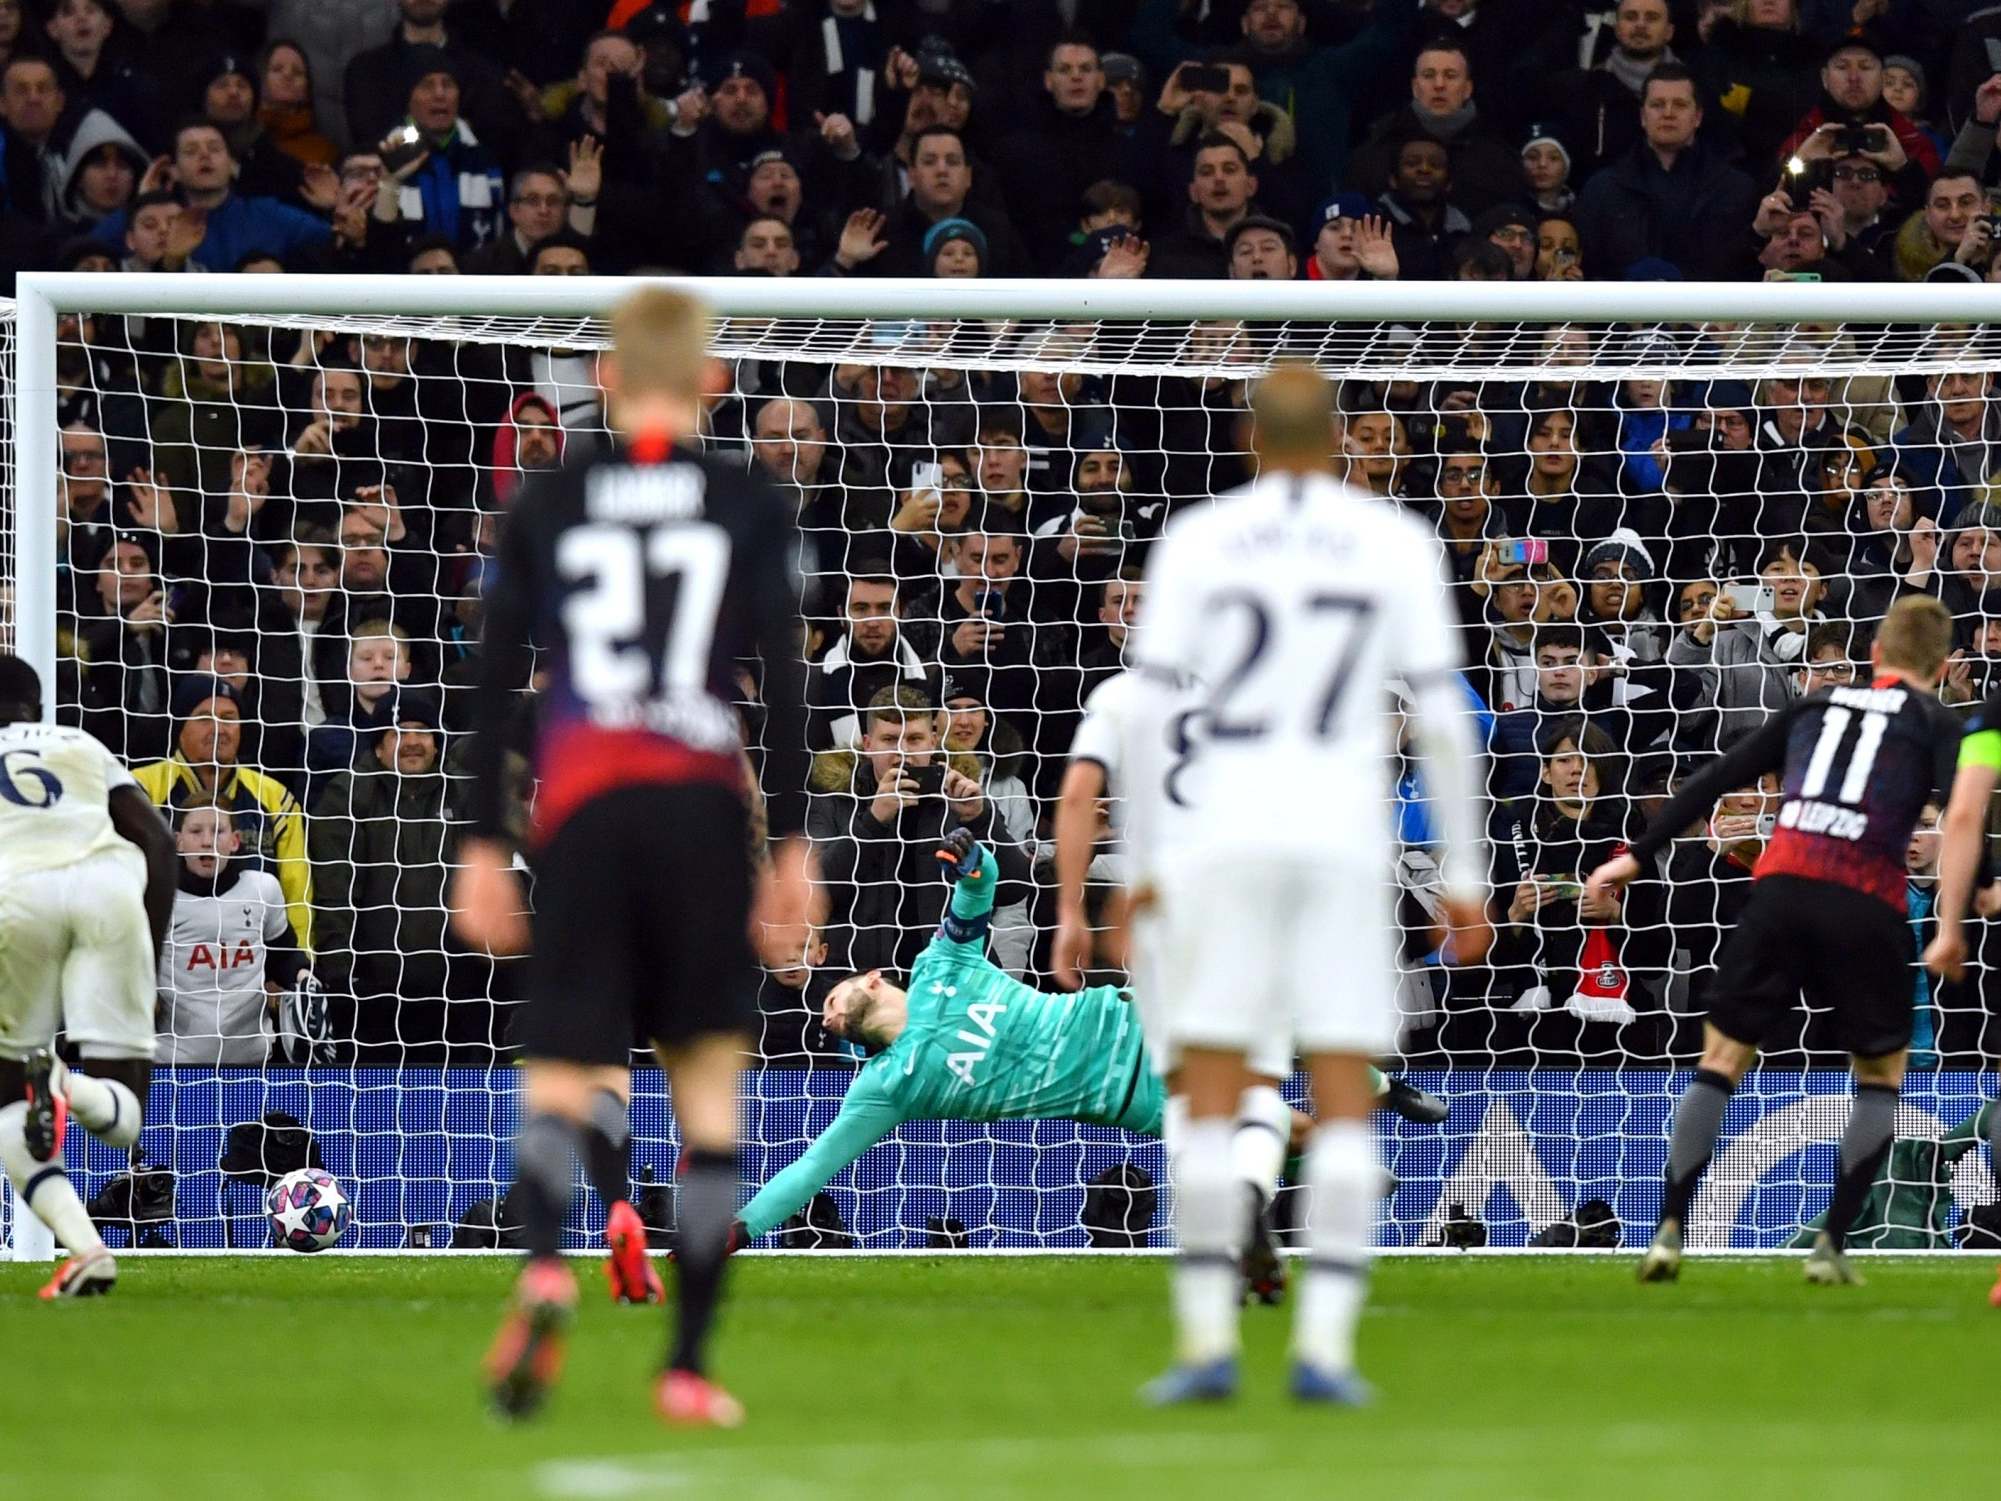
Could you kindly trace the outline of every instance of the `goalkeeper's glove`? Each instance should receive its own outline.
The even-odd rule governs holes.
[[[948,881],[954,882],[978,876],[984,864],[985,852],[970,830],[960,827],[947,836],[936,853]]]
[[[327,1003],[321,984],[311,970],[301,972],[292,989],[281,993],[278,999],[277,1045],[287,1061],[296,1065],[334,1061],[336,1055]]]

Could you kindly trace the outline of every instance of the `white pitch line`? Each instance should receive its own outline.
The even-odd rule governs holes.
[[[930,1450],[959,1462],[1005,1463],[1068,1448],[1088,1449],[1094,1461],[1139,1464],[1218,1458],[1234,1454],[1248,1458],[1267,1447],[1264,1436],[1225,1434],[1170,1434],[1130,1431],[1059,1438],[909,1439],[759,1447],[754,1451],[717,1450],[705,1453],[648,1454],[546,1461],[535,1469],[536,1489],[557,1501],[615,1501],[674,1492],[698,1482],[754,1468],[760,1485],[774,1485],[782,1475],[818,1475],[840,1465],[884,1461],[907,1467],[914,1455]]]

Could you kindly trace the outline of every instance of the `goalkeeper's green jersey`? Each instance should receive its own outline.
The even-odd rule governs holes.
[[[958,883],[938,933],[919,957],[908,982],[908,1023],[898,1039],[858,1071],[831,1126],[796,1161],[772,1178],[739,1215],[750,1235],[762,1234],[784,1221],[841,1170],[899,1125],[910,1120],[1073,1119],[1159,1135],[1166,1094],[1143,1045],[1138,1013],[1122,991],[1106,985],[1073,993],[1043,993],[1010,977],[984,957],[996,882],[995,861],[983,847],[978,869]]]

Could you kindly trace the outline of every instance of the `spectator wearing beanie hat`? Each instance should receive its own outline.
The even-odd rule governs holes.
[[[418,157],[385,173],[378,190],[374,216],[379,222],[399,224],[408,235],[441,234],[462,251],[485,245],[499,234],[504,217],[505,185],[497,156],[483,144],[461,113],[462,94],[456,57],[442,48],[425,46],[402,49],[407,106],[405,124],[417,130]]]
[[[1334,280],[1397,279],[1400,267],[1387,222],[1374,215],[1371,203],[1364,194],[1350,192],[1331,198],[1316,215],[1317,229],[1305,273],[1308,280]]]
[[[1932,121],[1929,106],[1930,96],[1925,68],[1916,58],[1907,54],[1893,53],[1883,59],[1883,98],[1891,107],[1909,118],[1932,144],[1943,161],[1951,144]]]
[[[447,0],[397,0],[401,16],[388,43],[354,55],[344,69],[343,88],[349,140],[353,149],[368,150],[406,116],[413,52],[449,52],[452,71],[461,88],[461,111],[503,157],[511,157],[518,142],[508,137],[510,125],[521,120],[520,110],[504,86],[501,69],[445,23]],[[287,35],[274,24],[272,35]],[[454,11],[478,9],[474,7],[451,7]]]
[[[1488,209],[1473,219],[1471,233],[1476,240],[1488,243],[1502,251],[1509,259],[1510,279],[1525,280],[1535,277],[1538,246],[1537,232],[1538,218],[1532,211],[1510,204]]]
[[[193,104],[202,117],[222,131],[238,164],[236,191],[245,195],[273,197],[318,213],[331,207],[331,203],[313,204],[304,194],[304,164],[276,147],[259,120],[259,93],[252,62],[230,52],[211,59],[197,84]]]
[[[1571,182],[1574,163],[1567,145],[1551,123],[1539,122],[1528,127],[1520,152],[1526,200],[1545,215],[1564,215],[1575,204],[1576,195]]]
[[[1655,560],[1639,533],[1623,525],[1586,551],[1581,561],[1577,580],[1581,591],[1579,621],[1596,626],[1607,642],[1614,660],[1621,665],[1662,661],[1666,647],[1666,632],[1648,599],[1648,590],[1658,576]]]
[[[241,696],[225,679],[198,675],[184,678],[172,695],[174,749],[167,758],[134,768],[134,779],[157,806],[169,807],[196,793],[212,793],[219,805],[231,809],[245,862],[254,857],[278,877],[286,898],[288,918],[302,948],[310,949],[312,941],[312,878],[307,862],[303,818],[294,797],[275,777],[238,763],[241,746]]]
[[[927,271],[932,276],[944,278],[971,278],[983,275],[988,255],[988,243],[984,232],[968,219],[954,217],[938,221],[926,234],[923,241],[923,253]]]

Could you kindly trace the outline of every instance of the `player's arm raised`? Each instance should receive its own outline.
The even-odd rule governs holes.
[[[111,788],[107,806],[115,832],[138,848],[146,860],[147,871],[144,899],[156,963],[171,925],[179,862],[172,834],[159,810],[139,787],[127,785]]]
[[[763,780],[773,859],[758,877],[751,921],[752,942],[769,962],[799,952],[811,913],[814,871],[805,825],[810,756],[807,750],[807,687],[801,614],[805,546],[777,495],[759,481],[751,480],[772,519],[761,556],[751,562],[750,601],[754,639],[763,663],[763,697],[766,708]]]
[[[1487,887],[1480,868],[1481,840],[1477,786],[1477,758],[1468,711],[1453,671],[1434,671],[1411,680],[1413,715],[1412,736],[1423,762],[1425,780],[1444,850],[1440,865],[1445,890],[1442,899],[1453,963],[1476,964],[1485,958],[1494,934],[1487,913]]]
[[[1494,937],[1488,914],[1481,828],[1478,757],[1469,709],[1459,679],[1460,654],[1455,629],[1455,613],[1445,591],[1441,560],[1434,542],[1421,536],[1412,551],[1409,576],[1416,581],[1429,570],[1435,586],[1408,593],[1395,651],[1410,687],[1412,710],[1411,736],[1423,764],[1425,784],[1443,848],[1439,863],[1444,887],[1443,904],[1453,962],[1474,965],[1484,959]]]
[[[517,687],[528,679],[532,664],[530,637],[534,611],[532,554],[524,539],[547,488],[564,481],[560,474],[533,475],[518,494],[501,528],[495,566],[484,601],[484,620],[480,669],[471,709],[475,732],[467,758],[472,782],[472,829],[461,847],[459,868],[453,874],[448,900],[453,927],[468,944],[495,954],[524,953],[530,941],[526,905],[505,835],[505,752],[503,729]]]
[[[1981,720],[1959,742],[1957,766],[1943,819],[1935,934],[1922,959],[1930,972],[1955,981],[1962,977],[1968,949],[1963,924],[1982,864],[1988,813],[2001,768],[2001,726],[1986,723],[1988,710],[1983,709]]]
[[[1599,866],[1585,881],[1586,892],[1600,902],[1642,874],[1647,864],[1674,838],[1713,808],[1718,797],[1734,788],[1753,784],[1766,772],[1782,769],[1791,722],[1791,711],[1774,714],[1762,726],[1693,777],[1683,783],[1628,851]]]
[[[1084,890],[1096,836],[1097,802],[1105,794],[1106,778],[1103,766],[1093,760],[1073,760],[1065,771],[1053,820],[1057,925],[1052,942],[1052,970],[1054,982],[1065,989],[1078,990],[1091,959],[1092,943],[1085,910]]]

